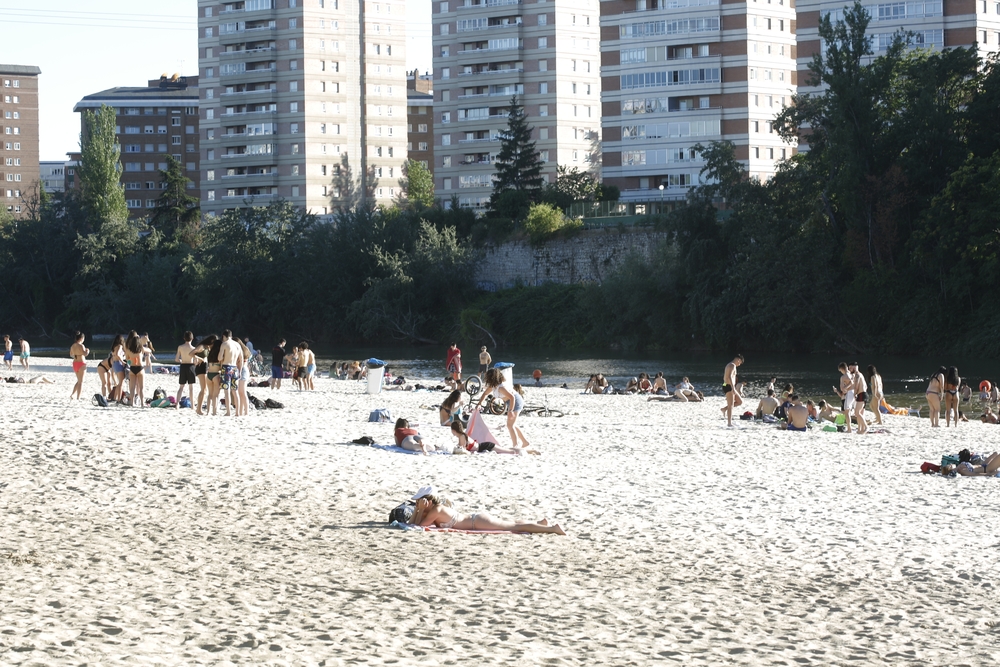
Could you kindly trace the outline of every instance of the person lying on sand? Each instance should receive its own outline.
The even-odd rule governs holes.
[[[395,424],[394,437],[396,445],[409,451],[418,451],[427,454],[432,451],[436,451],[434,447],[424,443],[422,437],[416,429],[410,428],[408,421],[400,417]]]
[[[946,476],[955,473],[962,476],[985,476],[990,477],[995,476],[1000,467],[1000,453],[996,452],[982,458],[982,463],[973,463],[969,461],[962,462],[956,465],[952,464],[946,465],[941,468],[941,474]]]
[[[983,423],[996,424],[1000,423],[1000,420],[996,414],[992,410],[990,406],[986,406],[984,414],[979,418]]]
[[[36,376],[36,377],[29,379],[28,382],[30,384],[55,384],[54,381],[44,376]]]
[[[462,530],[499,531],[515,533],[548,533],[566,535],[558,524],[550,525],[546,518],[532,523],[518,523],[494,518],[485,512],[464,515],[445,505],[437,494],[437,490],[431,486],[424,486],[411,499],[417,502],[410,524],[418,526],[435,526],[439,528]]]
[[[510,454],[519,455],[523,454],[540,455],[539,451],[533,449],[523,448],[504,448],[496,446],[496,443],[490,442],[486,442],[480,443],[470,437],[467,433],[464,425],[459,419],[451,423],[451,432],[458,440],[458,447],[466,451],[474,453],[478,453],[493,452],[503,454]]]
[[[700,402],[702,399],[701,395],[696,391],[694,387],[690,382],[688,377],[683,377],[682,382],[676,385],[673,394],[676,399],[683,401]]]

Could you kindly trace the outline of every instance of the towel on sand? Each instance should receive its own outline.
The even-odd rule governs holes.
[[[486,424],[479,410],[474,410],[471,414],[466,429],[468,436],[480,443],[488,442],[492,442],[496,444],[500,442]]]

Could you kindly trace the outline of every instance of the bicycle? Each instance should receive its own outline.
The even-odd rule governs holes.
[[[267,374],[263,360],[261,356],[258,354],[250,358],[249,365],[251,375],[259,377]]]
[[[524,415],[534,414],[540,417],[561,417],[565,416],[565,413],[559,410],[549,408],[547,402],[547,394],[543,394],[544,399],[542,406],[525,406],[522,410],[521,414]]]
[[[504,415],[507,411],[507,404],[491,392],[484,400],[484,411],[490,414],[497,415]],[[469,396],[470,406],[482,390],[483,382],[481,378],[477,376],[473,376],[466,379],[464,385],[464,389]]]

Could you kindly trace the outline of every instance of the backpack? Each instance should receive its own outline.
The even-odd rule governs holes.
[[[248,399],[255,408],[257,410],[265,410],[268,408],[267,404],[256,397],[248,393]]]
[[[373,445],[375,442],[373,438],[369,436],[363,436],[352,441],[352,444],[365,445]]]
[[[95,394],[92,399],[92,404],[99,407],[106,408],[109,406],[107,399],[103,395],[99,394]]]
[[[273,399],[269,398],[265,401],[265,407],[269,409],[283,409],[285,405]]]
[[[415,511],[415,504],[411,501],[406,501],[390,511],[389,518],[389,523],[396,521],[400,523],[409,523]]]
[[[181,398],[179,403],[181,408],[191,408],[192,404],[190,398],[185,396]]]
[[[161,399],[167,397],[165,392],[161,387],[157,387],[154,391],[152,396],[153,400]]]

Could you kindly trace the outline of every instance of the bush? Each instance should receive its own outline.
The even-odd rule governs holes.
[[[558,232],[582,228],[582,221],[566,217],[557,207],[542,203],[533,205],[530,209],[524,221],[524,228],[534,243],[540,242],[552,236]]]

